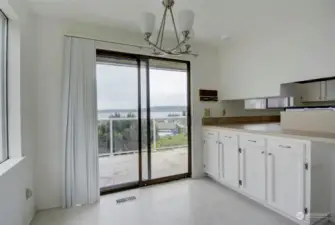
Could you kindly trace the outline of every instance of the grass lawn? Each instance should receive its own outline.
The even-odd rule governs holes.
[[[183,134],[178,134],[174,136],[164,137],[163,137],[156,141],[156,148],[166,147],[173,146],[187,145],[187,135]],[[153,148],[153,145],[152,146]]]

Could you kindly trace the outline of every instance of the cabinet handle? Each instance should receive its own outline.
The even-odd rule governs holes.
[[[225,136],[226,138],[231,139],[233,137],[229,136]]]
[[[256,143],[258,141],[254,140],[248,140],[248,142]]]
[[[221,142],[221,158],[220,156],[221,160],[221,177],[224,178],[224,165],[225,167],[224,158],[224,143]]]
[[[292,147],[288,145],[279,145],[280,148],[285,148],[290,149]]]
[[[209,135],[214,135],[214,133],[206,133]]]
[[[246,170],[245,172],[246,168],[246,157],[245,155],[246,151],[244,147],[242,150],[242,165],[243,167],[241,171],[242,172],[241,177],[243,181],[242,183],[242,187],[245,187],[246,179],[245,174],[246,176]]]
[[[221,164],[220,160],[221,156],[220,158],[221,154],[221,149],[220,148],[221,142],[218,142],[218,178],[221,178],[221,169],[220,168]]]

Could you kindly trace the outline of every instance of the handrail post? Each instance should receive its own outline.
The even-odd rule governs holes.
[[[114,139],[113,141],[113,118],[110,118],[110,156],[114,156],[114,150],[113,145],[114,147],[113,143]]]

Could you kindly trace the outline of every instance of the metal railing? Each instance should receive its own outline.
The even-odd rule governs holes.
[[[138,142],[138,117],[115,117],[107,119],[99,119],[99,157],[104,157],[138,153],[138,150],[131,149],[127,150],[128,146],[122,147],[116,147],[116,142],[122,142],[118,145],[137,144]],[[151,145],[152,152],[161,151],[165,151],[174,149],[183,148],[187,147],[187,116],[171,116],[169,117],[156,117],[151,119],[151,130],[152,136],[150,145]],[[162,138],[173,138],[174,136],[184,134],[186,138],[184,144],[157,147],[157,142]],[[161,129],[157,127],[157,123],[161,123],[158,125],[170,124],[168,125],[174,124],[176,128],[175,128],[174,132]],[[131,132],[136,134],[135,137],[137,138],[127,140],[124,134],[120,134],[126,131],[130,132],[127,136],[131,136]],[[134,121],[133,125],[128,123],[126,124],[132,128],[127,127],[122,130],[122,121]],[[142,152],[147,152],[146,146],[142,148]],[[121,133],[118,133],[119,141],[115,134],[115,133],[121,131]],[[146,119],[143,119],[143,125],[147,126],[146,125]],[[171,134],[158,135],[164,133],[169,133]],[[147,138],[145,138],[145,143]],[[106,151],[108,152],[101,152]]]

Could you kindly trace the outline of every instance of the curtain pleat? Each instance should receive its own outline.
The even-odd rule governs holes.
[[[63,87],[62,93],[63,93],[63,149],[63,199],[62,203],[65,208],[97,202],[99,200],[98,157],[97,101],[96,82],[96,51],[94,41],[69,37],[65,37]]]

